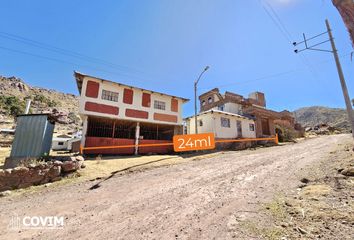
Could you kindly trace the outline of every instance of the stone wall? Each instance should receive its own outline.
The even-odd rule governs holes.
[[[62,179],[62,177],[83,167],[83,161],[84,159],[80,156],[76,157],[59,157],[46,162],[42,162],[37,164],[29,164],[10,169],[0,170],[0,192],[3,191],[24,188],[35,185],[45,184],[45,183],[57,181]]]

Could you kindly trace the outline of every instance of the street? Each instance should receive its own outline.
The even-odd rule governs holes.
[[[89,181],[81,183],[66,185],[25,196],[16,196],[0,199],[0,239],[139,239],[248,239],[239,223],[239,219],[256,219],[262,203],[270,200],[274,195],[296,187],[299,183],[300,176],[307,166],[317,163],[329,156],[330,152],[337,147],[338,143],[348,142],[350,135],[330,135],[304,140],[298,143],[279,146],[238,151],[232,151],[210,158],[164,167],[157,168],[114,176],[96,186],[97,181]],[[18,230],[8,229],[9,221],[14,214],[21,216],[65,216],[64,229],[46,230]]]

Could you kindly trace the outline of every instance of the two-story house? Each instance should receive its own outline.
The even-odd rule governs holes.
[[[182,105],[189,100],[183,98],[127,85],[83,74],[78,72],[73,72],[75,77],[80,95],[79,102],[79,113],[83,121],[83,134],[81,144],[85,147],[104,147],[125,145],[129,145],[133,147],[121,148],[88,149],[83,152],[89,154],[125,154],[166,153],[172,151],[172,146],[139,147],[138,144],[150,144],[171,142],[174,134],[181,134],[183,130],[182,123]]]
[[[266,102],[264,93],[256,92],[249,94],[248,98],[244,98],[243,96],[227,91],[222,95],[217,87],[199,96],[200,106],[200,112],[197,116],[198,132],[214,132],[216,138],[250,138],[274,136],[275,134],[274,120],[279,120],[289,122],[290,125],[294,125],[294,119],[290,112],[286,111],[278,112],[266,109]],[[193,116],[186,119],[188,133],[195,133],[195,118]]]

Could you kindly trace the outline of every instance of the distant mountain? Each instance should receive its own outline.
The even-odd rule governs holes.
[[[345,109],[335,108],[331,108],[319,106],[313,106],[311,107],[307,107],[301,108],[293,112],[296,120],[298,122],[304,127],[313,127],[320,124],[327,124],[333,127],[338,128],[344,131],[350,131],[351,128],[348,120],[347,113]]]
[[[45,113],[55,111],[59,112],[62,116],[60,124],[56,124],[55,131],[59,133],[67,133],[75,131],[81,126],[81,121],[78,115],[78,97],[72,94],[62,93],[54,90],[37,87],[33,87],[24,82],[22,79],[15,77],[6,77],[0,76],[0,128],[12,128],[15,124],[14,119],[15,115],[24,113],[26,99],[31,99],[31,104],[30,113]]]

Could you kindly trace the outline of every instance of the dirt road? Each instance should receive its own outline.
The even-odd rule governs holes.
[[[272,198],[275,194],[294,187],[299,183],[299,174],[309,165],[329,156],[330,152],[339,144],[350,140],[350,135],[333,135],[306,140],[296,144],[251,150],[225,153],[216,157],[165,167],[113,177],[95,187],[96,181],[58,187],[54,189],[50,189],[28,196],[17,196],[0,199],[0,239],[147,239],[250,239],[239,225],[240,219],[251,219],[256,216],[260,208],[260,204]],[[20,216],[65,216],[65,225],[63,229],[53,230],[11,230],[7,228],[13,214]]]

